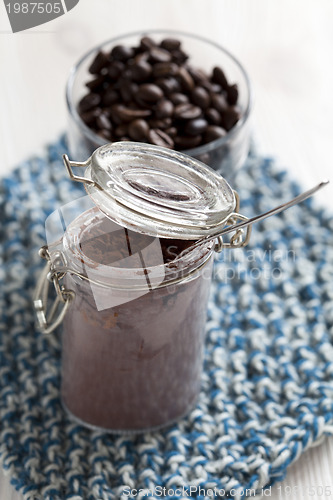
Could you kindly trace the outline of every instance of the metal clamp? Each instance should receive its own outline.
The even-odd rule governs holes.
[[[45,246],[40,249],[39,254],[42,258],[46,259],[46,265],[38,280],[36,288],[33,302],[39,328],[44,334],[48,334],[55,330],[61,323],[75,295],[74,291],[68,290],[58,282],[63,278],[64,273],[58,273],[54,270],[47,247]],[[52,282],[55,288],[57,296],[48,313],[47,304],[48,300],[49,284]],[[58,310],[60,303],[64,304],[62,308],[55,319],[54,318]]]

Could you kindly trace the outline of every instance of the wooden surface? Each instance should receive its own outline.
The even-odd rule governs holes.
[[[89,48],[97,43],[120,34],[140,29],[159,28],[172,28],[200,34],[216,41],[230,50],[242,61],[251,77],[255,94],[253,122],[256,139],[263,153],[278,158],[281,165],[307,188],[325,178],[331,177],[332,183],[333,93],[333,3],[329,0],[192,0],[123,0],[119,2],[112,0],[80,0],[79,4],[66,15],[50,23],[26,32],[11,34],[3,3],[0,4],[0,148],[1,154],[0,175],[7,175],[14,166],[28,156],[40,151],[45,143],[54,141],[66,126],[66,112],[64,94],[65,83],[71,65]],[[305,453],[290,469],[286,479],[266,493],[263,498],[282,499],[322,499],[333,498],[333,438],[328,438],[319,446]],[[24,498],[15,492],[9,482],[0,472],[0,500],[18,500]],[[333,183],[318,196],[317,202],[329,208],[333,212]]]

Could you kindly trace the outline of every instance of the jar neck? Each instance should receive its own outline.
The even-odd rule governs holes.
[[[61,241],[49,247],[51,259],[56,272],[63,273],[69,273],[80,278],[105,287],[125,289],[155,288],[190,279],[210,260],[214,249],[214,242],[210,242],[188,251],[183,252],[192,242],[184,240],[177,240],[148,236],[128,230],[111,221],[98,209],[94,207],[76,218],[68,227]]]

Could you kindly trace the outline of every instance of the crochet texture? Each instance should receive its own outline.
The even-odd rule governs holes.
[[[0,313],[0,454],[3,467],[10,473],[12,484],[28,499],[62,500],[67,499],[107,500],[137,497],[127,493],[129,488],[150,489],[147,495],[155,499],[154,488],[158,486],[170,489],[197,487],[238,491],[232,498],[241,498],[245,489],[259,489],[284,478],[287,468],[302,452],[327,434],[333,434],[333,221],[315,202],[308,201],[254,227],[250,244],[246,249],[226,250],[216,258],[208,313],[205,364],[200,399],[189,416],[162,431],[133,436],[114,436],[86,429],[70,420],[62,408],[59,397],[60,367],[60,331],[46,337],[35,330],[32,303],[34,287],[43,264],[36,251],[45,243],[44,221],[47,215],[63,204],[82,194],[82,188],[68,179],[61,161],[66,145],[63,139],[48,147],[45,158],[34,158],[24,163],[0,184]],[[270,160],[252,155],[233,183],[240,195],[242,213],[250,217],[277,205],[299,193],[299,187]],[[193,492],[189,498],[204,499],[204,495]],[[163,498],[175,498],[168,492]]]

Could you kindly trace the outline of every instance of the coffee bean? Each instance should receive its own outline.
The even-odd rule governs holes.
[[[240,111],[235,106],[231,106],[227,108],[226,108],[221,115],[221,123],[224,129],[225,128],[228,132],[235,125],[240,118]]]
[[[128,131],[128,125],[126,124],[120,124],[122,125],[118,125],[114,131],[115,135],[119,138],[126,135]]]
[[[132,77],[134,81],[138,82],[142,82],[148,79],[150,76],[152,72],[152,67],[146,60],[142,60],[140,61],[135,63],[131,68]]]
[[[225,99],[224,95],[218,94],[212,94],[211,99],[211,106],[215,109],[220,112],[224,111],[228,106],[227,100]]]
[[[208,125],[207,121],[205,119],[201,118],[196,118],[198,119],[189,120],[186,124],[184,128],[185,135],[186,134],[187,134],[191,136],[196,136],[194,135],[202,134],[206,129]]]
[[[189,92],[194,88],[194,81],[190,74],[186,69],[185,67],[180,67],[177,75],[183,89]]]
[[[164,118],[162,119],[151,119],[149,120],[149,124],[151,128],[164,129],[166,129],[170,127],[172,123],[172,119],[170,118]]]
[[[155,63],[167,62],[171,61],[171,57],[170,53],[162,48],[154,47],[150,50],[150,56],[149,58],[150,62]]]
[[[96,119],[96,125],[101,129],[111,130],[112,126],[112,125],[109,119],[105,113],[101,113]]]
[[[217,139],[225,136],[226,135],[226,131],[221,127],[213,125],[209,125],[206,130],[204,138],[206,142],[210,142]]]
[[[100,104],[101,100],[101,98],[99,94],[94,93],[90,93],[86,95],[80,100],[78,106],[80,114],[90,110],[95,107],[96,107]]]
[[[98,52],[93,61],[89,67],[88,71],[92,74],[99,74],[102,69],[106,67],[109,63],[109,60],[108,55],[101,51],[99,52]]]
[[[125,66],[123,62],[119,61],[115,61],[111,63],[108,68],[108,76],[113,80],[117,80],[122,74],[125,69]]]
[[[163,97],[163,93],[161,89],[161,88],[156,85],[152,84],[143,84],[141,85],[140,85],[137,93],[137,97],[147,102],[155,102],[162,98]]]
[[[140,43],[140,47],[144,50],[148,50],[154,47],[156,47],[156,45],[155,41],[151,38],[147,36],[143,37],[142,36]]]
[[[161,78],[156,80],[155,83],[157,85],[161,88],[166,95],[168,95],[172,93],[178,92],[181,90],[181,86],[179,82],[173,77],[168,77],[170,78]]]
[[[219,125],[221,121],[221,116],[219,112],[215,109],[214,108],[210,108],[206,110],[205,115],[208,121],[209,122],[214,125]]]
[[[174,108],[174,107],[171,101],[166,99],[163,99],[157,102],[155,109],[155,114],[157,118],[164,118],[172,116]]]
[[[98,92],[103,88],[106,83],[105,76],[103,75],[98,75],[95,79],[90,81],[90,82],[85,83],[85,86],[92,91]]]
[[[173,50],[172,53],[171,52],[173,62],[177,63],[178,64],[182,64],[186,62],[189,57],[186,53],[179,49],[175,49],[177,50]]]
[[[179,40],[172,38],[167,38],[163,40],[162,41],[160,45],[163,48],[169,51],[172,51],[180,48],[181,43]]]
[[[128,133],[131,139],[135,141],[145,141],[148,135],[149,131],[149,127],[146,121],[142,119],[136,119],[129,124],[128,129]]]
[[[112,136],[110,130],[108,129],[100,129],[97,134],[101,136],[109,142],[112,140]]]
[[[202,70],[197,68],[189,67],[188,66],[188,70],[194,81],[194,82],[199,84],[200,86],[202,82],[209,82],[209,79],[207,74]]]
[[[197,118],[202,114],[202,112],[200,108],[190,103],[183,103],[185,104],[180,104],[176,106],[174,112],[174,116],[179,119],[189,120]]]
[[[195,136],[176,136],[174,140],[175,140],[175,143],[181,151],[182,150],[191,149],[196,147],[201,143],[202,139],[203,138],[199,135]]]
[[[164,147],[169,148],[173,148],[174,146],[174,142],[172,138],[167,134],[161,130],[157,129],[151,129],[148,134],[148,138],[150,143],[155,145]]]
[[[176,134],[177,136],[177,132],[178,132],[176,127],[170,127],[165,130],[165,131],[170,137],[175,138]]]
[[[222,88],[226,90],[228,88],[228,84],[227,80],[223,71],[220,67],[215,67],[213,68],[212,77],[212,81],[220,85],[221,85]]]
[[[111,56],[114,60],[121,61],[126,61],[131,58],[135,55],[134,49],[130,47],[122,45],[116,45],[111,51]]]
[[[136,95],[138,91],[138,85],[133,82],[125,81],[124,81],[120,87],[120,93],[122,98],[125,103],[129,103],[132,99],[132,97]]]
[[[200,108],[205,109],[209,106],[210,102],[210,96],[207,90],[202,87],[198,86],[192,91],[191,96],[192,102],[200,107]]]
[[[132,121],[137,118],[146,118],[150,116],[151,115],[151,111],[149,110],[137,109],[128,108],[123,105],[119,104],[116,104],[112,106],[112,114],[121,121],[118,123],[124,122],[128,122]]]
[[[238,88],[237,84],[235,84],[230,86],[229,86],[227,90],[227,96],[228,102],[230,105],[234,105],[237,103],[238,97]]]
[[[167,76],[172,76],[177,74],[179,69],[178,65],[174,63],[170,62],[160,62],[162,63],[157,63],[154,65],[153,72],[153,76],[156,78]]]
[[[118,92],[111,88],[108,88],[104,93],[102,97],[102,104],[104,107],[108,107],[116,102],[120,99]]]
[[[180,93],[175,92],[175,93],[170,94],[169,98],[171,102],[175,105],[176,105],[189,102],[189,99],[187,95]]]
[[[101,109],[99,108],[94,108],[91,110],[83,113],[82,112],[80,116],[84,123],[89,126],[94,127],[97,118],[101,113]]]

